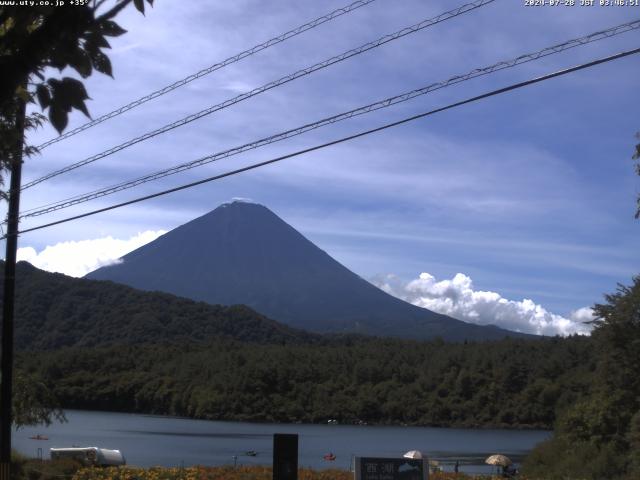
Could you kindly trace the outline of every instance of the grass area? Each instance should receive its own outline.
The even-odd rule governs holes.
[[[71,480],[81,467],[75,460],[59,460],[54,462],[47,460],[28,459],[14,453],[12,456],[11,477],[12,480]]]

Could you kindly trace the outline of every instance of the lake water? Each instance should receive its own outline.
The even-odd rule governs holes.
[[[65,412],[68,420],[65,424],[56,423],[49,427],[27,427],[13,432],[13,447],[27,456],[38,457],[38,448],[46,459],[50,447],[92,446],[122,450],[129,465],[144,466],[215,465],[234,464],[271,464],[273,433],[297,433],[299,437],[299,465],[318,469],[327,468],[349,469],[353,455],[364,456],[398,457],[410,450],[418,450],[439,461],[446,471],[452,471],[454,462],[460,461],[460,471],[471,473],[490,473],[492,467],[483,464],[484,459],[494,453],[503,453],[518,463],[538,443],[548,438],[552,432],[536,430],[519,431],[387,426],[310,425],[292,424],[264,424],[233,422],[219,422],[160,416],[70,410]],[[333,462],[323,460],[323,455],[332,451],[337,457]],[[39,434],[47,436],[49,440],[33,440],[28,438]],[[258,453],[255,457],[244,455],[250,449]]]

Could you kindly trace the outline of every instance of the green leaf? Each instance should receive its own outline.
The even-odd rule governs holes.
[[[86,106],[84,100],[89,98],[83,83],[73,78],[65,77],[62,81],[61,87],[56,93],[60,93],[60,101],[62,107],[69,111],[74,108],[83,112],[86,116],[90,118],[90,115]]]
[[[70,97],[78,98],[82,100],[88,99],[89,97],[85,88],[82,82],[78,80],[69,77],[65,77],[62,81],[62,85],[64,89],[68,92]]]
[[[95,69],[100,72],[108,75],[112,77],[112,70],[111,63],[109,59],[105,54],[100,51],[95,51],[92,56],[92,62]]]
[[[45,84],[41,82],[36,88],[36,93],[38,101],[40,105],[43,110],[47,108],[50,104],[51,98],[49,90]]]
[[[65,77],[62,81],[54,79],[48,80],[51,87],[50,114],[50,119],[55,128],[61,131],[66,125],[67,119],[66,115],[74,108],[82,112],[90,119],[90,115],[84,101],[89,98],[85,88],[82,82],[76,79]]]
[[[144,15],[144,0],[133,0],[135,8]]]
[[[91,118],[91,116],[83,100],[75,99],[74,98],[74,103],[71,105],[76,109],[81,111],[86,117]]]
[[[89,51],[94,51],[100,48],[111,48],[110,45],[103,35],[98,32],[92,32],[87,36],[86,41],[85,49]]]
[[[58,109],[70,110],[70,106],[71,102],[70,97],[72,94],[62,81],[51,79],[50,78],[49,83],[51,86],[51,104],[53,108],[54,104]]]
[[[49,65],[61,71],[64,69],[67,64],[66,54],[63,49],[59,48],[54,48],[51,52],[49,57],[48,65]]]
[[[70,55],[69,63],[84,79],[91,75],[92,69],[91,60],[88,54],[82,48],[78,48]]]
[[[102,33],[107,36],[111,36],[116,37],[126,33],[126,30],[122,29],[118,24],[113,21],[109,20],[105,20],[101,23],[100,28]]]
[[[52,104],[49,110],[49,119],[51,123],[58,132],[60,134],[66,128],[68,121],[68,115],[66,111],[57,104]]]

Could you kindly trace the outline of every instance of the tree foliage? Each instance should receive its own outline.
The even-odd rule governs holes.
[[[589,338],[525,340],[509,339],[497,342],[454,344],[359,337],[333,337],[320,342],[294,344],[242,342],[221,338],[205,343],[168,343],[90,348],[67,348],[53,351],[24,353],[19,360],[24,372],[41,376],[52,388],[65,408],[127,411],[188,416],[202,419],[320,423],[335,419],[342,423],[399,424],[478,427],[551,427],[558,409],[568,408],[588,387],[592,362]]]
[[[0,69],[3,73],[0,77],[0,105],[13,104],[16,95],[22,96],[24,101],[30,100],[25,91],[27,83],[29,91],[34,91],[38,102],[43,110],[48,109],[49,120],[60,133],[67,126],[69,112],[76,109],[90,116],[84,101],[90,98],[82,82],[72,77],[46,78],[47,68],[54,68],[61,72],[69,66],[83,78],[87,78],[95,71],[112,76],[111,63],[104,50],[110,48],[107,37],[114,37],[127,33],[113,20],[117,14],[132,2],[139,11],[144,12],[144,2],[140,0],[121,0],[103,13],[98,11],[105,1],[87,2],[82,5],[57,6],[36,4],[32,6],[0,6]],[[145,0],[151,5],[154,0]]]
[[[28,374],[24,372],[21,372],[14,377],[13,394],[13,423],[19,427],[29,425],[43,424],[47,425],[51,424],[53,420],[65,421],[64,413],[58,407],[59,401],[53,393],[51,389],[39,375],[32,373]]]
[[[60,78],[49,77],[52,68],[61,72],[69,67],[82,78],[86,78],[96,71],[112,76],[111,62],[104,51],[110,47],[106,38],[122,35],[125,31],[114,20],[115,16],[132,2],[138,10],[144,13],[144,0],[120,0],[101,14],[99,10],[106,0],[100,0],[77,5],[56,6],[42,4],[54,2],[37,2],[33,5],[0,6],[0,102],[0,175],[8,170],[24,147],[23,156],[30,156],[38,151],[34,146],[23,147],[21,128],[16,128],[16,119],[22,116],[21,103],[38,103],[43,111],[48,110],[48,118],[58,132],[62,132],[68,124],[68,116],[73,109],[78,110],[89,116],[85,101],[90,98],[81,80],[67,76]],[[26,116],[24,130],[28,131],[41,126],[46,117],[36,112]],[[7,193],[0,190],[0,198],[7,199]],[[151,5],[154,0],[145,0]],[[0,186],[4,182],[0,176]]]
[[[26,115],[22,120],[21,111],[22,107],[18,104],[24,100],[18,98],[14,103],[8,102],[0,105],[0,185],[3,185],[4,181],[2,175],[16,160],[31,156],[37,152],[36,148],[32,146],[24,145],[21,133],[22,128],[17,128],[19,122],[23,123],[24,132],[36,129],[41,126],[46,119],[42,114],[36,112]],[[7,192],[0,190],[0,200],[8,200]],[[28,92],[25,92],[26,98],[31,99],[32,95]]]
[[[584,478],[596,479],[605,478],[640,478],[640,348],[640,275],[633,279],[631,286],[620,285],[615,293],[605,296],[606,303],[596,305],[594,309],[597,319],[593,337],[597,366],[588,392],[557,419],[555,438],[535,451],[527,463],[529,474],[541,474],[540,465],[545,465],[549,478],[566,478],[575,464],[582,467],[572,474]]]
[[[59,408],[60,404],[50,385],[37,372],[32,372],[28,373],[24,371],[18,370],[14,376],[13,381],[13,395],[12,402],[13,424],[19,428],[24,426],[41,424],[45,425],[49,425],[55,420],[63,422],[66,421],[63,411]]]
[[[635,147],[635,152],[633,155],[633,159],[636,160],[635,167],[636,174],[640,176],[640,142]],[[637,208],[635,216],[636,219],[640,218],[640,194],[637,199]],[[640,140],[640,132],[636,133],[636,137]]]

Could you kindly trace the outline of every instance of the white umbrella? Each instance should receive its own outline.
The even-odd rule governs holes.
[[[416,450],[412,450],[407,452],[403,455],[404,458],[417,459],[422,459],[423,457],[422,453],[420,451]]]
[[[492,465],[505,467],[512,464],[512,461],[507,457],[503,455],[499,454],[496,454],[489,457],[485,460],[485,463]]]

